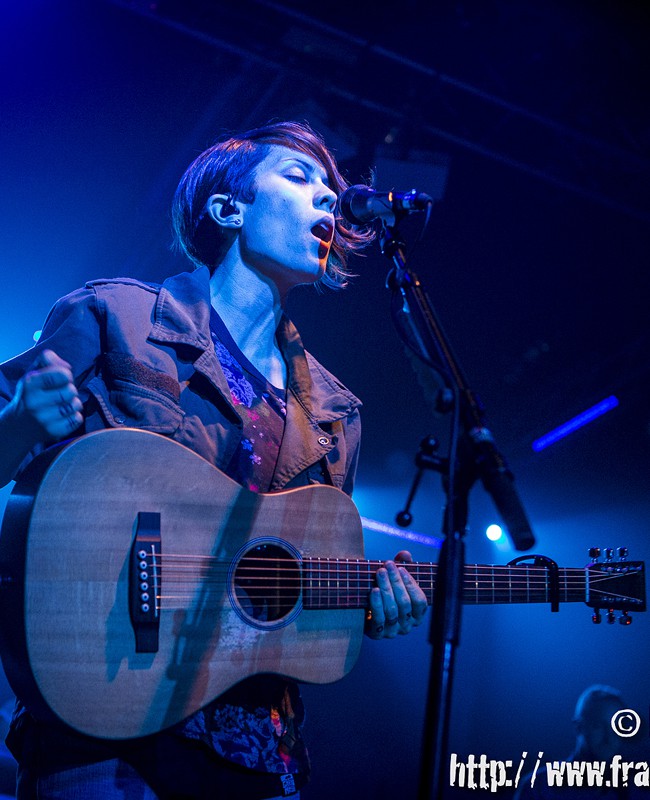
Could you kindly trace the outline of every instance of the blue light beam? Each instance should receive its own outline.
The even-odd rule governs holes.
[[[437,537],[431,536],[421,533],[413,532],[369,518],[361,516],[362,525],[364,530],[376,532],[402,539],[411,541],[428,546],[436,548],[440,548],[443,539]]]
[[[536,453],[553,444],[596,419],[619,405],[618,397],[610,396],[549,432],[532,442],[532,448]]]

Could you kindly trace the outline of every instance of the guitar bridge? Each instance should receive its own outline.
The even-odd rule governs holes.
[[[158,600],[161,588],[161,532],[160,513],[138,512],[134,541],[131,550],[129,576],[129,610],[135,637],[135,653],[156,653],[159,648],[160,607]]]

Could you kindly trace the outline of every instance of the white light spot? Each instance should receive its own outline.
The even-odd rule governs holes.
[[[486,531],[486,535],[489,540],[495,542],[501,539],[504,536],[502,528],[496,524],[492,524],[487,527]]]

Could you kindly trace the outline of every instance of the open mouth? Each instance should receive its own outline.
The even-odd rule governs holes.
[[[334,226],[331,222],[323,220],[318,223],[311,228],[312,235],[329,245],[332,241],[334,230]]]

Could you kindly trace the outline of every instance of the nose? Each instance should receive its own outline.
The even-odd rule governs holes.
[[[334,213],[335,207],[336,207],[337,197],[336,193],[328,186],[326,184],[322,183],[315,199],[315,205],[319,208],[323,208],[329,213]]]

